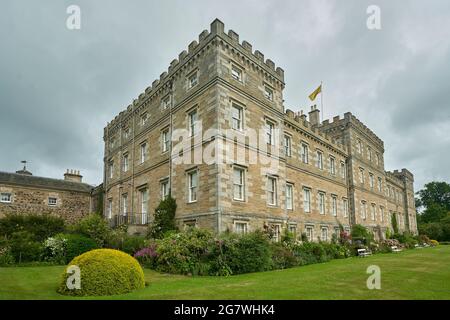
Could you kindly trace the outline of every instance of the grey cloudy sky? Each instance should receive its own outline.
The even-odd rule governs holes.
[[[30,161],[29,169],[36,175],[61,178],[66,168],[80,169],[87,183],[98,184],[102,181],[103,127],[167,69],[168,64],[217,17],[225,23],[225,29],[233,30],[285,70],[286,87],[284,94],[286,107],[297,111],[308,106],[307,96],[320,82],[324,81],[324,119],[350,110],[385,142],[385,162],[387,170],[408,167],[416,176],[416,189],[431,180],[450,180],[450,112],[450,4],[448,0],[414,1],[319,1],[269,1],[257,0],[201,1],[195,0],[171,1],[51,0],[35,1],[7,0],[0,3],[0,171],[16,171],[22,159]],[[66,28],[66,7],[75,3],[81,7],[81,30],[71,31]],[[381,8],[381,30],[371,31],[366,28],[366,9],[372,3]]]

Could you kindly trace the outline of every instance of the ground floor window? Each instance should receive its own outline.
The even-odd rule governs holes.
[[[0,202],[5,203],[11,203],[12,201],[12,194],[10,193],[1,193],[0,196]]]
[[[49,197],[48,200],[48,205],[51,206],[56,206],[57,204],[57,198],[53,197]]]
[[[309,242],[313,241],[314,232],[314,228],[311,226],[307,226],[306,229],[306,235]]]
[[[234,232],[238,234],[246,234],[248,231],[248,223],[246,222],[235,222],[234,225]]]
[[[329,228],[323,227],[321,229],[321,240],[324,241],[328,241],[328,229]]]
[[[281,225],[277,224],[275,224],[271,227],[273,227],[273,239],[275,242],[279,242],[280,241],[281,233]]]

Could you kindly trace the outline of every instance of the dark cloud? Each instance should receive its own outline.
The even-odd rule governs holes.
[[[219,17],[230,28],[239,33],[242,40],[247,40],[286,71],[285,105],[295,111],[309,108],[307,96],[320,82],[324,81],[324,119],[350,110],[385,141],[386,169],[408,168],[416,174],[416,189],[431,179],[450,179],[450,169],[444,165],[450,157],[450,108],[447,97],[450,87],[450,8],[446,1],[376,1],[381,8],[382,30],[372,32],[366,28],[366,9],[374,1],[261,1],[257,0],[217,2],[205,1],[85,1],[2,1],[0,16],[0,134],[2,142],[0,170],[15,171],[23,158],[31,161],[30,168],[35,174],[60,178],[67,167],[81,170],[89,183],[98,184],[102,181],[103,127],[122,110],[162,73],[170,63],[214,18]],[[82,30],[70,31],[65,28],[66,8],[71,4],[79,4],[82,15]]]

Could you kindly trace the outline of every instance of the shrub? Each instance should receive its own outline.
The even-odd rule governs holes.
[[[44,243],[46,250],[46,260],[61,264],[65,264],[67,263],[77,256],[94,249],[98,248],[97,244],[94,240],[83,235],[77,234],[59,234],[54,237],[48,238]]]
[[[177,205],[175,199],[170,196],[161,201],[155,211],[154,221],[149,228],[148,237],[153,238],[162,238],[167,232],[172,231],[176,231],[177,229],[175,222],[175,217]]]
[[[66,244],[67,240],[63,237],[60,237],[56,236],[54,237],[50,237],[46,240],[44,242],[45,251],[44,256],[45,256],[45,260],[54,262],[59,264],[63,264],[67,263],[65,258],[66,250]]]
[[[16,232],[25,231],[32,235],[33,240],[36,241],[41,242],[50,237],[56,234],[64,231],[64,221],[62,218],[46,214],[42,215],[20,214],[7,214],[6,216],[0,219],[0,234],[10,238]]]
[[[402,234],[394,234],[393,238],[396,239],[407,248],[413,248],[418,242],[409,232],[405,232]]]
[[[292,249],[295,256],[299,259],[299,263],[302,265],[312,264],[315,263],[324,262],[330,260],[330,258],[327,254],[324,243],[310,242],[305,242],[301,244],[294,245]]]
[[[73,259],[69,264],[62,276],[61,283],[58,290],[60,294],[79,296],[102,296],[128,293],[134,290],[140,289],[145,287],[144,274],[142,269],[138,262],[133,257],[121,251],[109,249],[97,249],[85,253]],[[70,274],[67,273],[67,268],[73,265],[80,267],[81,279],[81,289],[68,289],[66,284]]]
[[[117,229],[112,231],[110,236],[105,246],[105,247],[120,250],[132,255],[141,249],[148,246],[149,242],[146,238],[142,236],[132,235],[127,234],[126,230],[121,230]]]
[[[373,240],[373,235],[363,226],[359,224],[356,224],[352,226],[351,233],[352,240],[355,241],[359,240],[360,241],[365,245],[369,245]]]
[[[69,262],[76,257],[84,253],[98,248],[98,243],[92,239],[83,235],[77,234],[61,234],[60,237],[66,239],[65,264]]]
[[[157,261],[156,259],[158,255],[156,249],[157,248],[156,243],[153,242],[146,247],[141,249],[134,254],[134,257],[144,266],[150,268],[155,269],[157,265]]]
[[[272,258],[272,269],[284,269],[292,267],[299,265],[300,261],[298,257],[296,257],[291,249],[282,243],[273,243],[271,247],[272,255],[271,260]]]
[[[208,248],[213,241],[212,235],[209,231],[195,228],[183,232],[170,234],[163,239],[157,240],[156,245],[157,259],[156,268],[158,271],[170,273],[203,275],[208,273],[205,269],[205,267],[200,265],[207,261],[209,252]]]
[[[10,247],[7,241],[0,241],[0,266],[5,266],[9,265],[14,264],[15,261],[13,256],[11,253]]]
[[[39,261],[44,253],[44,249],[43,245],[39,242],[35,240],[35,235],[28,231],[20,231],[18,232],[12,233],[11,237],[9,241],[11,255],[12,255],[17,263],[27,262],[34,261]]]
[[[272,267],[270,242],[266,233],[259,231],[255,231],[241,236],[231,235],[225,235],[219,243],[221,246],[222,253],[219,260],[231,270],[233,274],[237,274],[263,271],[270,270]]]
[[[438,246],[439,244],[440,243],[436,240],[430,240],[430,244],[433,246]]]
[[[91,238],[96,242],[98,247],[103,247],[108,240],[111,234],[111,229],[106,221],[103,217],[96,213],[92,213],[78,222],[77,224],[73,226],[75,233],[79,233]]]

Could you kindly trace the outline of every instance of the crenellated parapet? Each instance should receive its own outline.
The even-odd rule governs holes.
[[[227,34],[224,29],[224,24],[219,19],[215,19],[210,26],[210,31],[204,30],[199,34],[198,39],[193,41],[189,44],[187,49],[179,53],[178,57],[172,60],[167,70],[161,73],[159,79],[155,79],[150,86],[145,89],[128,107],[107,124],[105,131],[108,135],[115,134],[120,128],[128,125],[128,121],[132,118],[134,114],[138,113],[153,100],[169,91],[171,87],[171,81],[175,80],[184,71],[189,70],[198,58],[213,45],[219,45],[228,46],[237,52],[246,57],[248,63],[251,63],[253,67],[257,69],[276,80],[284,87],[284,71],[281,67],[276,67],[274,62],[269,59],[264,60],[264,54],[257,50],[252,51],[252,46],[248,41],[239,42],[239,36],[235,31],[229,30]]]
[[[357,118],[350,112],[348,112],[344,114],[344,121],[348,123],[354,127],[367,137],[379,147],[384,150],[384,142],[371,130],[362,122]]]
[[[347,155],[347,147],[338,140],[329,135],[323,131],[318,127],[313,125],[307,120],[307,116],[302,113],[294,112],[288,108],[285,112],[285,115],[284,119],[289,125],[303,133],[335,151],[339,152],[343,155]]]

